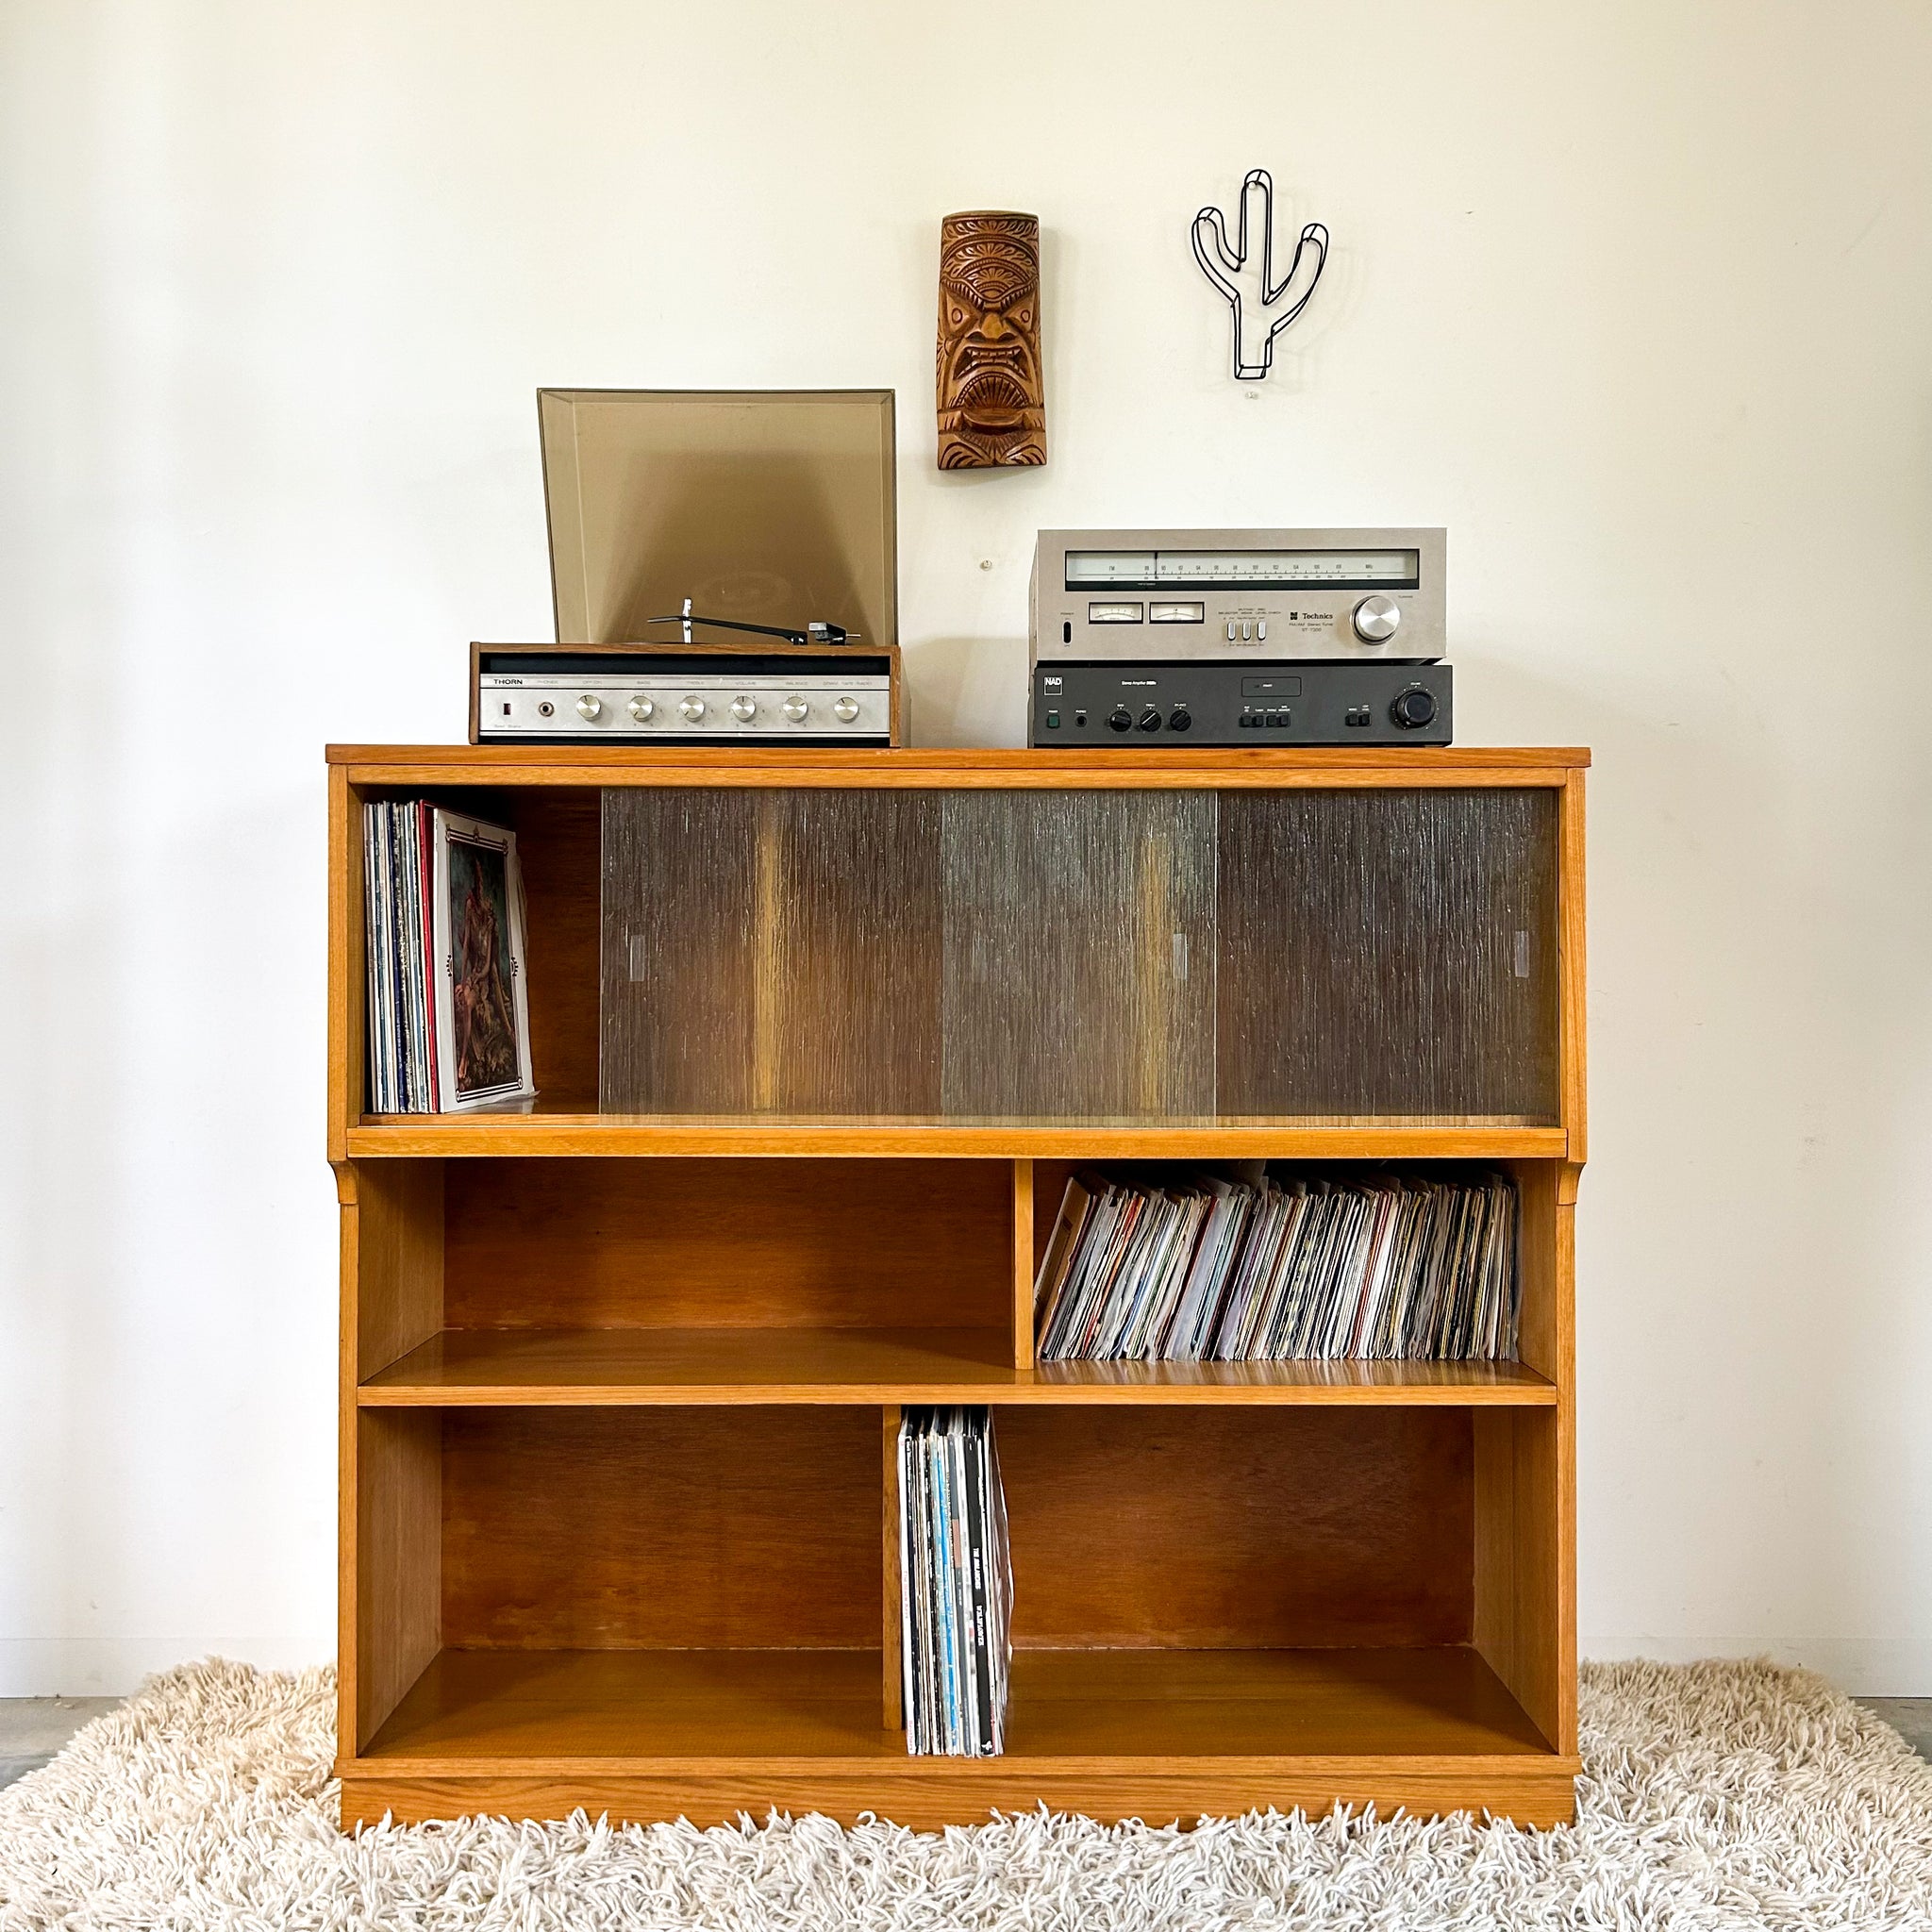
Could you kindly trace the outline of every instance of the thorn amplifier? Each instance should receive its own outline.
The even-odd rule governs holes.
[[[1167,660],[1077,662],[1041,660],[1034,667],[1028,735],[1029,746],[1145,747],[1185,744],[1227,747],[1383,745],[1442,746],[1452,743],[1453,672],[1448,664],[1291,661],[1279,663]]]

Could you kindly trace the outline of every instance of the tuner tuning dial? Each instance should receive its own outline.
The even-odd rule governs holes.
[[[694,695],[688,695],[679,701],[678,709],[681,715],[689,722],[695,723],[704,717],[706,707],[703,699]]]
[[[575,708],[581,717],[588,721],[593,720],[601,714],[603,708],[601,701],[594,695],[586,693],[578,698]]]
[[[1373,594],[1358,600],[1352,614],[1353,628],[1359,639],[1368,643],[1383,643],[1395,634],[1401,621],[1401,609],[1391,598],[1381,594]]]
[[[1437,712],[1436,701],[1432,693],[1421,687],[1412,687],[1397,695],[1391,705],[1391,720],[1397,727],[1405,729],[1422,729],[1434,722]]]
[[[647,723],[655,713],[655,703],[648,697],[640,695],[634,697],[630,700],[627,708],[631,716],[639,724]]]
[[[842,723],[850,723],[858,716],[860,708],[858,702],[851,696],[842,694],[834,700],[832,708],[836,717]]]
[[[804,696],[794,694],[786,698],[781,707],[784,716],[792,723],[801,723],[808,717],[809,709],[808,702]]]
[[[757,708],[755,700],[748,695],[741,694],[733,698],[729,707],[732,716],[741,723],[749,722],[755,714]]]

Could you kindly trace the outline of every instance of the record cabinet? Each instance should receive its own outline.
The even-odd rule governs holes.
[[[329,1154],[341,1199],[340,1764],[343,1824],[484,1813],[719,1822],[776,1807],[933,1827],[1035,1807],[1155,1822],[1345,1800],[1434,1814],[1472,1807],[1539,1825],[1571,1818],[1575,1770],[1573,1212],[1584,1153],[1583,751],[1477,749],[1094,753],[331,747]],[[1520,1362],[1036,1362],[1032,1286],[1068,1174],[1088,1163],[1252,1159],[1476,1161],[1511,1172],[1520,1193]],[[420,796],[516,828],[524,871],[537,1104],[523,1113],[377,1117],[365,1112],[362,803]],[[904,1404],[988,1404],[1004,1470],[1015,1588],[1008,1748],[991,1758],[909,1757],[901,1727],[894,1437]]]

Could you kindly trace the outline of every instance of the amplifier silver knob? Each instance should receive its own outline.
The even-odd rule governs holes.
[[[1387,595],[1373,594],[1361,599],[1354,608],[1352,622],[1355,632],[1362,641],[1373,643],[1384,642],[1395,633],[1401,621],[1401,608]]]
[[[751,696],[741,694],[733,698],[729,707],[732,716],[741,723],[749,722],[755,714],[757,708],[755,700]]]
[[[786,718],[794,723],[803,722],[808,715],[809,707],[807,699],[799,695],[786,697],[781,708]]]
[[[584,694],[577,700],[575,708],[586,721],[593,720],[600,715],[603,708],[601,702],[595,695]]]
[[[678,709],[681,715],[689,722],[695,723],[704,716],[706,708],[703,699],[694,695],[688,695],[679,701]]]
[[[836,717],[842,723],[849,723],[858,716],[860,708],[858,702],[849,695],[841,695],[834,701],[832,708]]]
[[[655,714],[655,705],[649,697],[640,695],[629,700],[628,710],[635,721],[641,724],[648,722]]]

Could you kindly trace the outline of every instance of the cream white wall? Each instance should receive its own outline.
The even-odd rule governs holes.
[[[1023,736],[1024,583],[1035,527],[1091,523],[1447,524],[1462,741],[1592,744],[1592,1153],[1580,1214],[1581,1635],[1593,1655],[1773,1651],[1875,1692],[1932,1691],[1932,1116],[1926,992],[1932,300],[1932,15],[1914,4],[1543,4],[840,5],[18,0],[0,16],[0,414],[5,1163],[0,1163],[0,1693],[105,1690],[208,1649],[289,1665],[333,1650],[332,1188],[322,1152],[324,741],[458,739],[467,640],[544,636],[549,613],[532,391],[539,386],[894,385],[901,398],[902,599],[921,740],[1012,744]],[[1036,208],[1043,219],[1052,465],[1037,475],[939,478],[928,406],[937,218],[977,205]],[[1336,240],[1328,277],[1264,388],[1229,380],[1224,313],[1188,258],[1187,218],[1257,164]]]

